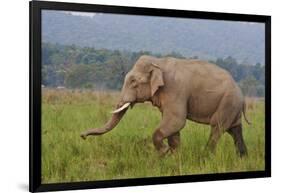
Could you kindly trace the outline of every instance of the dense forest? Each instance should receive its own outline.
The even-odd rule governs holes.
[[[82,47],[74,45],[64,45],[48,43],[42,43],[42,85],[49,87],[55,87],[62,86],[68,88],[84,88],[96,90],[116,90],[120,89],[123,83],[124,76],[131,68],[135,62],[141,55],[146,54],[153,55],[159,57],[170,56],[180,58],[185,58],[183,55],[173,52],[166,54],[157,54],[145,51],[134,52],[114,50],[102,49],[98,49],[91,47]],[[230,56],[224,58],[220,58],[210,61],[229,71],[241,88],[244,94],[248,96],[264,96],[265,74],[265,66],[258,63],[250,65],[248,64],[238,63],[236,59]],[[194,56],[190,58],[198,58],[198,56]]]
[[[167,54],[174,51],[181,54],[186,57],[193,56],[197,56],[206,60],[216,60],[216,58],[225,58],[229,56],[233,57],[240,63],[245,63],[254,64],[259,63],[264,64],[264,32],[264,24],[258,23],[228,21],[216,20],[194,19],[173,18],[167,17],[133,16],[131,15],[105,14],[98,13],[90,17],[74,15],[69,12],[59,11],[43,10],[42,17],[42,40],[45,42],[58,43],[64,45],[71,45],[73,44],[84,47],[94,47],[98,49],[125,50],[133,52],[138,52],[142,50],[150,51],[156,53]]]

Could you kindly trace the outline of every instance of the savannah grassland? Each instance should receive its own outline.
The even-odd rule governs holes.
[[[91,136],[84,140],[80,138],[80,133],[88,128],[99,127],[103,125],[111,116],[110,112],[115,106],[119,93],[83,91],[59,90],[43,89],[42,106],[42,183],[48,183],[86,181],[160,176],[183,175],[248,171],[264,170],[264,102],[260,99],[257,103],[252,100],[248,100],[248,108],[246,114],[252,125],[247,125],[243,119],[243,130],[245,142],[248,149],[248,157],[242,158],[236,155],[232,138],[226,132],[220,140],[215,155],[210,155],[205,153],[204,148],[207,142],[210,130],[209,126],[187,121],[185,127],[181,132],[181,146],[177,152],[160,158],[153,146],[152,139],[152,135],[161,118],[160,112],[149,103],[135,105],[134,109],[129,109],[126,114],[115,129],[108,133],[102,136]]]

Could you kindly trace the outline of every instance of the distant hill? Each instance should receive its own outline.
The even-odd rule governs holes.
[[[42,38],[44,42],[57,43],[67,45],[73,44],[81,46],[86,46],[100,48],[134,51],[150,51],[154,53],[166,54],[173,52],[179,53],[187,57],[194,56],[205,59],[215,59],[220,57],[224,58],[228,56],[232,56],[242,63],[249,64],[254,64],[258,62],[264,64],[264,25],[256,23],[249,23],[222,21],[158,17],[130,16],[124,15],[102,14],[97,14],[91,17],[75,15],[61,11],[43,11],[42,24]]]

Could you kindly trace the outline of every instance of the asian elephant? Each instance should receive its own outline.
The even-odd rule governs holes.
[[[211,125],[211,131],[206,147],[212,152],[214,152],[218,141],[222,134],[226,132],[232,136],[237,152],[242,156],[247,154],[247,150],[244,141],[242,133],[242,112],[244,115],[245,120],[249,123],[245,115],[245,105],[244,98],[240,89],[227,71],[213,64],[203,61],[195,59],[178,59],[170,57],[158,58],[152,56],[142,55],[137,61],[133,67],[126,75],[121,93],[121,97],[111,118],[103,127],[91,129],[81,133],[81,137],[85,140],[88,135],[101,135],[111,130],[116,126],[130,106],[132,107],[135,103],[141,103],[149,100],[154,106],[158,107],[162,114],[162,119],[155,131],[152,138],[154,146],[161,154],[165,154],[169,150],[173,150],[180,144],[180,132],[186,123],[186,119],[201,123]],[[168,146],[163,143],[164,138],[168,140]]]

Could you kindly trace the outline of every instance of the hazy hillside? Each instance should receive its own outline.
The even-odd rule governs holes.
[[[151,51],[155,53],[166,54],[174,51],[180,53],[185,56],[198,56],[205,59],[214,59],[220,57],[232,56],[240,62],[250,64],[254,64],[258,62],[264,64],[264,24],[252,24],[248,23],[206,20],[201,20],[159,17],[151,17],[103,14],[97,14],[92,17],[79,16],[60,11],[43,11],[42,24],[42,37],[44,42],[48,42],[64,44],[75,44],[81,46],[88,46],[97,48],[118,49],[132,51]]]

